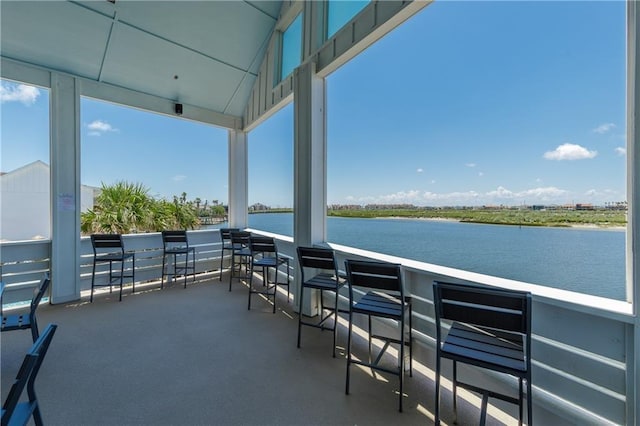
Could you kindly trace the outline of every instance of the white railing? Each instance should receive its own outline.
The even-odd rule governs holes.
[[[633,395],[633,382],[636,368],[633,364],[634,332],[634,320],[628,303],[489,276],[337,245],[330,244],[337,254],[341,266],[346,258],[372,259],[403,264],[405,284],[414,301],[414,335],[418,343],[428,348],[433,348],[435,333],[432,290],[432,281],[473,282],[493,286],[530,291],[533,295],[533,370],[534,402],[564,417],[582,424],[626,424],[628,419],[633,419],[633,401],[627,401],[627,395]],[[33,287],[49,267],[50,241],[45,241],[0,243],[2,275],[4,283],[17,291],[11,291],[13,299],[6,299],[5,303],[30,299]],[[124,235],[125,249],[136,251],[136,281],[160,280],[162,260],[162,241],[159,233]],[[196,272],[218,272],[220,264],[220,239],[218,230],[189,231],[190,245],[196,246]],[[83,238],[80,265],[82,291],[90,288],[93,252],[89,238]],[[279,252],[295,258],[295,247],[292,238],[255,231],[277,237]],[[488,374],[486,379],[505,386],[504,378]],[[98,268],[99,279],[105,280],[105,266]],[[291,262],[291,275],[296,276],[297,264]],[[295,298],[298,287],[294,284],[291,288]],[[506,381],[506,385],[515,388],[515,382]]]

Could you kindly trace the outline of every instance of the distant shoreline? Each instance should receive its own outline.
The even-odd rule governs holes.
[[[424,217],[389,216],[381,216],[377,217],[370,217],[373,219],[407,220],[419,220],[441,222],[448,222],[465,223],[491,225],[520,226],[554,228],[574,229],[597,230],[609,230],[622,231],[626,230],[626,226],[614,225],[583,224],[549,225],[527,224],[505,223],[498,223],[480,222],[468,221],[452,218]],[[364,218],[362,217],[348,217],[351,218]],[[341,216],[332,216],[336,218]]]

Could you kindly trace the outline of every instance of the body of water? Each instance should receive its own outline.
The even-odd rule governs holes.
[[[339,244],[474,272],[621,300],[625,300],[625,232],[621,230],[503,226],[414,219],[365,219],[329,217],[327,224],[328,241]],[[289,213],[249,214],[249,227],[288,236],[293,235],[293,215]]]

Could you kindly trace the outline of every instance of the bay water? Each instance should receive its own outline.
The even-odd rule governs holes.
[[[328,217],[327,222],[327,238],[329,242],[484,274],[620,300],[625,300],[625,230],[512,226],[463,223],[451,221],[412,219],[369,219]],[[288,236],[293,236],[293,214],[288,213],[249,214],[249,227]]]

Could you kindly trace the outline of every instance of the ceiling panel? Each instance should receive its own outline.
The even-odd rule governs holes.
[[[233,1],[161,2],[116,2],[115,7],[118,19],[122,22],[181,45],[185,46],[228,64],[244,70],[248,69],[258,51],[273,29],[275,22],[273,18],[249,4],[241,1]]]
[[[191,103],[221,112],[230,100],[237,86],[241,81],[244,73],[196,53],[123,24],[119,23],[114,28],[103,72],[103,81],[125,87],[135,82],[137,90],[184,103]],[[235,111],[230,113],[237,115]]]
[[[112,20],[67,2],[13,2],[1,1],[1,24],[0,37],[3,56],[94,79],[98,77]]]
[[[235,116],[242,116],[281,6],[281,0],[263,1],[156,1],[152,0],[142,1],[19,1],[1,0],[0,54],[4,57],[98,81]]]

